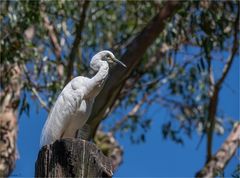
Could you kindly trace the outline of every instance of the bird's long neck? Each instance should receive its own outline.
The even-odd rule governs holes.
[[[92,96],[96,97],[99,93],[103,87],[106,80],[108,76],[109,68],[109,66],[107,62],[105,61],[101,61],[99,65],[97,66],[98,70],[94,77],[93,77],[89,80],[91,81],[90,84],[89,89],[92,89],[90,90],[89,91],[89,96],[94,97]]]

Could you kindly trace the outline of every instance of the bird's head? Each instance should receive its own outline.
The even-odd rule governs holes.
[[[98,70],[99,66],[100,68],[101,61],[105,61],[109,64],[112,64],[117,63],[121,65],[126,68],[126,65],[117,59],[112,52],[107,50],[102,50],[104,51],[99,52],[95,55],[93,57],[90,64],[91,68]]]

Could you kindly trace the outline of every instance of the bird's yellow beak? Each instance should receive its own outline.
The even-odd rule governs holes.
[[[114,57],[113,59],[112,57],[113,62],[115,62],[121,65],[126,68],[128,67],[125,65],[125,64]]]

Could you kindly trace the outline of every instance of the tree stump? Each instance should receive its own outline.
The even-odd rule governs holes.
[[[112,166],[111,161],[108,157],[104,156],[102,152],[92,143],[78,138],[71,138],[65,139],[58,140],[51,145],[47,145],[41,148],[39,152],[37,160],[35,166],[35,177],[112,177],[113,173],[113,169]]]

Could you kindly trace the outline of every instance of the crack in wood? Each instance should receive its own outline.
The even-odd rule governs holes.
[[[38,154],[38,158],[35,165],[35,177],[112,177],[113,173],[113,168],[112,164],[111,159],[107,157],[92,143],[88,141],[75,138],[65,138],[67,139],[58,140],[52,144],[42,147]]]

